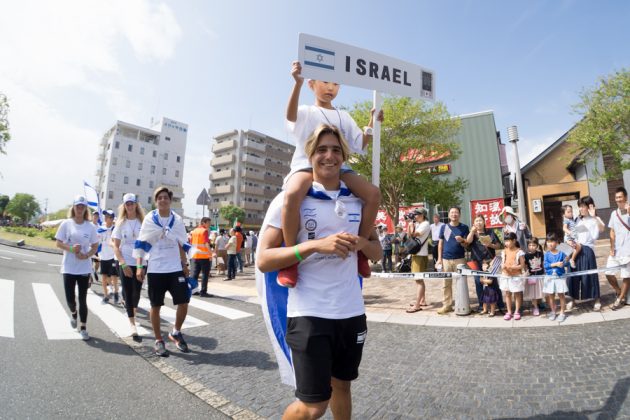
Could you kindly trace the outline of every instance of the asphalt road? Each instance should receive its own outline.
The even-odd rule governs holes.
[[[63,287],[59,267],[49,266],[59,264],[62,258],[57,255],[33,252],[0,246],[0,274],[0,278],[15,280],[14,315],[15,338],[0,337],[0,418],[166,418],[199,418],[222,419],[227,417],[204,402],[164,375],[113,334],[95,315],[89,314],[88,326],[92,339],[86,342],[79,340],[48,340],[44,330],[31,285],[34,282],[51,284],[57,296],[63,298]]]
[[[200,396],[223,412],[236,418],[279,418],[283,410],[294,398],[290,388],[280,383],[276,364],[258,305],[214,297],[208,301],[253,315],[233,320],[192,307],[189,313],[206,324],[183,330],[192,351],[188,355],[173,351],[167,360],[150,356],[152,341],[149,337],[135,350],[112,333],[100,319],[90,311],[88,326],[93,339],[89,342],[47,340],[30,287],[31,282],[51,282],[57,296],[64,297],[58,268],[46,265],[60,260],[58,256],[24,252],[29,255],[11,255],[6,251],[23,252],[0,246],[0,278],[15,280],[15,338],[0,338],[0,418],[113,417],[155,417],[219,418],[206,402],[190,393],[202,388]],[[559,328],[456,328],[370,323],[359,378],[353,385],[354,419],[440,419],[463,418],[599,419],[630,418],[630,319],[591,324],[563,326]],[[140,316],[139,321],[148,328],[146,316]],[[22,261],[37,258],[35,265]]]

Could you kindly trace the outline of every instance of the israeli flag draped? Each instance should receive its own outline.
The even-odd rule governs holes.
[[[133,253],[132,254],[134,258],[141,258],[146,259],[151,249],[161,238],[169,236],[173,238],[182,246],[183,250],[187,253],[189,258],[197,251],[197,248],[192,246],[188,241],[186,231],[181,217],[172,211],[164,227],[161,222],[157,208],[148,214],[145,218],[142,224],[138,239],[135,241]]]

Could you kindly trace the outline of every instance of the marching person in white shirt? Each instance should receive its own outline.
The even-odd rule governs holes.
[[[369,240],[358,235],[361,218],[362,203],[346,187],[340,180],[340,169],[348,154],[347,143],[338,129],[328,125],[320,125],[306,142],[305,149],[313,168],[313,183],[299,210],[300,228],[297,238],[298,245],[282,248],[281,216],[284,192],[277,196],[271,204],[261,231],[257,264],[261,272],[275,271],[299,263],[299,280],[296,287],[288,290],[286,344],[290,346],[298,400],[289,405],[284,413],[283,419],[320,418],[330,404],[334,419],[351,419],[351,381],[357,378],[367,330],[365,311],[357,265],[357,252],[362,251],[369,259],[377,260],[382,256],[382,249],[374,231]]]
[[[100,269],[102,278],[103,296],[102,303],[107,304],[109,301],[109,286],[112,286],[114,294],[113,293],[114,304],[120,304],[119,297],[118,274],[114,259],[114,250],[112,244],[112,232],[114,228],[114,219],[115,215],[112,210],[103,210],[105,224],[97,228],[97,232],[100,240],[99,250],[100,262]]]
[[[165,293],[169,292],[172,298],[173,304],[177,306],[176,318],[173,330],[168,336],[169,340],[173,341],[178,349],[185,353],[190,352],[181,332],[181,328],[186,318],[189,300],[187,279],[189,275],[188,260],[186,253],[191,247],[187,242],[187,235],[182,218],[170,209],[173,192],[166,187],[162,186],[156,189],[154,193],[154,201],[158,207],[144,218],[138,239],[135,243],[133,255],[137,260],[137,279],[142,282],[146,272],[148,279],[148,293],[151,306],[150,317],[156,341],[154,350],[156,355],[167,358],[169,354],[166,348],[161,334],[160,310],[164,303]],[[148,265],[146,269],[143,264],[143,260],[148,255]]]
[[[81,338],[86,341],[90,339],[86,326],[88,312],[87,303],[87,291],[89,287],[89,277],[92,272],[92,264],[90,258],[96,254],[99,242],[96,229],[89,219],[88,203],[84,196],[77,196],[69,210],[68,219],[61,224],[55,236],[57,247],[63,250],[63,255],[61,271],[63,275],[65,295],[68,306],[71,312],[71,324],[73,328],[77,328],[77,314],[75,289],[78,285],[80,329]]]

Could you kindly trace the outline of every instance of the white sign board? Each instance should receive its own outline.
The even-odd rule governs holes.
[[[302,66],[302,75],[306,78],[334,82],[344,85],[348,85],[401,96],[431,100],[435,100],[435,73],[423,67],[384,55],[327,39],[300,33],[298,58]]]

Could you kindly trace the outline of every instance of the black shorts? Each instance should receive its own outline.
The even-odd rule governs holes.
[[[100,273],[101,275],[112,276],[118,276],[118,272],[115,263],[115,259],[110,259],[112,260],[101,260],[100,265]]]
[[[332,390],[331,385],[331,377],[344,381],[352,381],[358,377],[358,368],[361,361],[363,348],[367,333],[366,315],[361,315],[345,319],[327,319],[315,317],[300,317],[288,318],[287,327],[286,341],[291,349],[296,381],[295,397],[304,402],[313,403],[330,400]]]
[[[174,305],[189,303],[188,290],[188,286],[182,270],[178,272],[168,273],[147,273],[148,283],[148,294],[150,301],[151,307],[163,306],[165,294],[168,291],[171,295]]]

